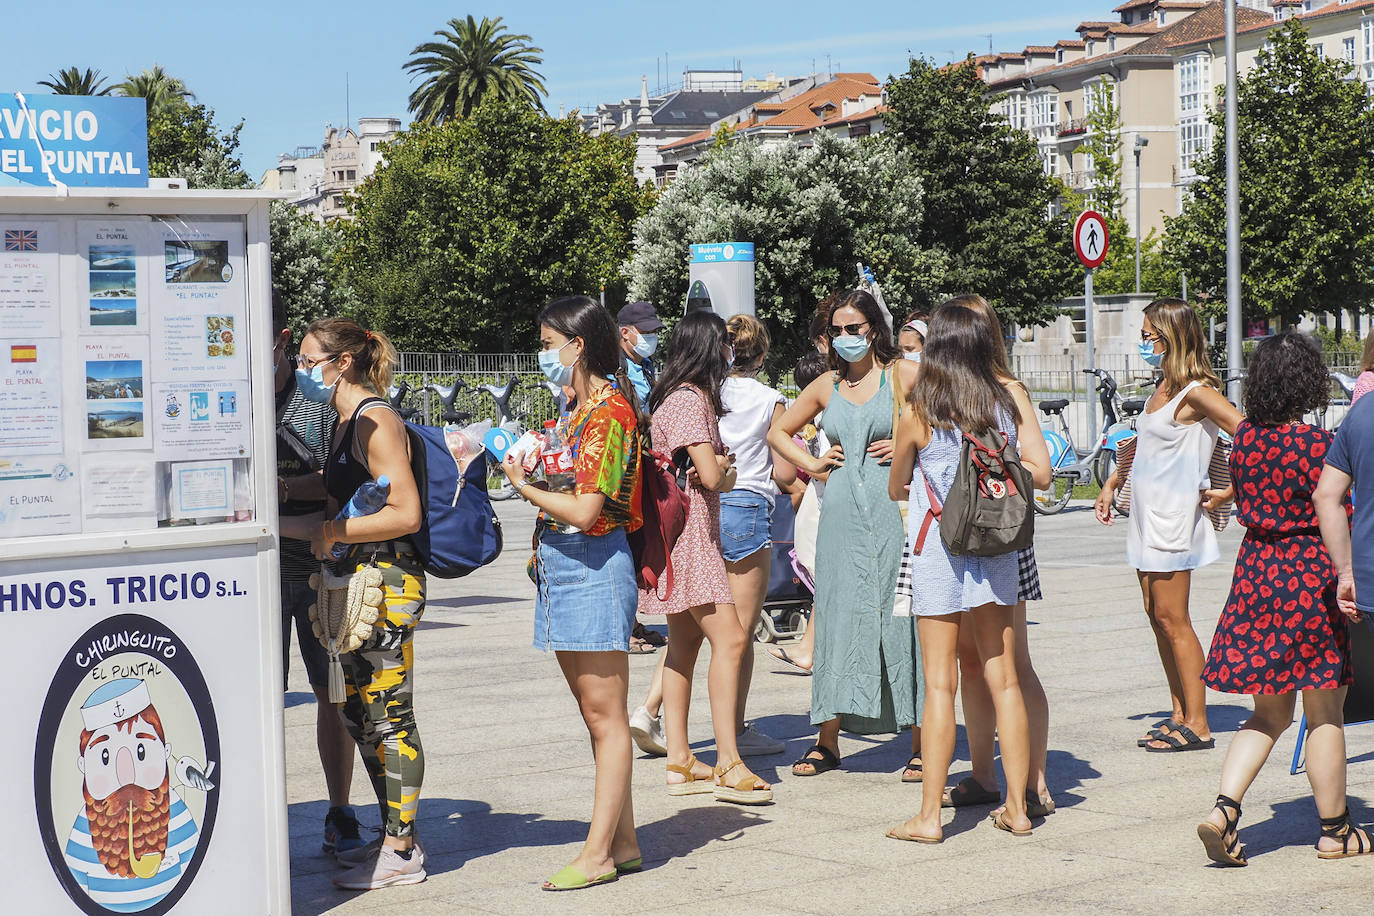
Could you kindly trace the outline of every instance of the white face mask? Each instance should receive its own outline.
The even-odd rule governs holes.
[[[912,351],[903,353],[904,359],[919,363],[922,357],[922,351]]]

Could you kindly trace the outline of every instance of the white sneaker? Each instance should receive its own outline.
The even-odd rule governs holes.
[[[383,845],[374,860],[367,861],[333,877],[333,882],[340,888],[352,890],[369,890],[387,887],[417,884],[425,881],[427,876],[421,854],[413,848],[409,859],[404,858],[393,848]]]
[[[632,713],[629,719],[630,733],[639,749],[646,754],[657,757],[665,757],[667,753],[661,717],[650,716],[645,707],[641,706]]]
[[[738,752],[741,757],[754,756],[764,756],[780,754],[785,750],[785,743],[757,731],[754,725],[750,724],[736,738]]]
[[[382,846],[385,834],[380,834],[363,846],[344,851],[337,852],[335,856],[336,862],[342,866],[350,868],[375,861]],[[412,848],[423,866],[426,858],[424,847],[417,832],[414,836]],[[375,830],[378,828],[369,828]]]

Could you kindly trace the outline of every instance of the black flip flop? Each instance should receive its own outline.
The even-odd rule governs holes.
[[[987,790],[971,776],[961,780],[953,787],[945,790],[942,800],[942,807],[962,807],[995,804],[1001,801],[1001,794],[996,790]]]
[[[839,768],[842,760],[830,750],[816,743],[806,751],[802,758],[793,763],[793,776],[815,776]],[[811,773],[797,773],[795,767],[803,764],[808,764],[813,768]],[[811,753],[820,753],[821,758],[811,758]]]
[[[923,782],[923,764],[920,754],[911,756],[902,773],[900,778],[903,783],[919,783]],[[919,774],[913,777],[908,775],[907,771],[915,771]]]
[[[1180,724],[1173,727],[1169,733],[1160,735],[1156,740],[1166,743],[1168,747],[1152,747],[1147,744],[1145,751],[1158,753],[1210,749],[1215,747],[1215,738],[1210,738],[1204,741],[1198,735],[1185,725]]]
[[[775,659],[783,662],[797,669],[807,675],[811,675],[813,673],[812,669],[801,665],[787,653],[786,649],[780,646],[773,646],[768,648],[768,654]]]
[[[1146,748],[1151,740],[1160,740],[1162,737],[1162,730],[1166,727],[1172,729],[1177,725],[1171,717],[1162,720],[1151,726],[1147,733],[1147,737],[1141,738],[1137,740],[1137,747]]]

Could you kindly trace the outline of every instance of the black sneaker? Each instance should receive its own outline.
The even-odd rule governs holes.
[[[331,807],[325,818],[324,837],[322,848],[325,853],[338,854],[362,847],[365,843],[360,836],[360,825],[353,808],[349,806]]]

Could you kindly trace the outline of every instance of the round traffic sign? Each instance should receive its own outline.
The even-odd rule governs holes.
[[[1105,218],[1098,212],[1088,209],[1079,216],[1074,228],[1074,243],[1075,253],[1087,269],[1095,269],[1103,263],[1107,255],[1109,240],[1109,234]]]

